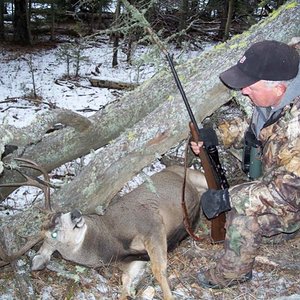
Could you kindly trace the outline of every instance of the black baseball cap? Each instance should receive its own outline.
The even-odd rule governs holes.
[[[249,48],[238,62],[237,64],[220,74],[220,78],[223,83],[229,87],[235,89],[240,89],[251,85],[260,80],[280,81],[285,80],[289,80],[297,76],[299,65],[299,53],[293,48],[284,43],[272,40],[266,40],[255,43]]]

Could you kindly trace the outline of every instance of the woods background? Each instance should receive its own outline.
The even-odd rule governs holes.
[[[86,212],[103,211],[124,185],[128,181],[143,168],[186,139],[188,135],[188,115],[169,69],[166,64],[157,74],[116,101],[102,108],[91,117],[87,118],[68,110],[52,109],[40,116],[28,126],[21,129],[0,123],[0,154],[4,154],[5,146],[13,145],[18,148],[7,156],[2,155],[0,163],[0,183],[19,182],[23,180],[13,162],[14,157],[28,158],[38,163],[48,172],[77,158],[93,153],[93,159],[73,180],[52,193],[51,197],[54,207],[66,211],[76,207]],[[220,107],[234,98],[238,103],[244,103],[242,96],[227,89],[219,80],[218,75],[234,63],[252,43],[266,39],[273,39],[288,43],[294,36],[299,36],[300,20],[299,0],[282,3],[284,1],[211,1],[129,1],[145,14],[144,15],[167,48],[172,43],[179,47],[201,47],[201,41],[219,42],[216,46],[183,64],[176,64],[176,68],[197,120],[202,121]],[[164,59],[145,33],[142,24],[124,8],[121,1],[0,1],[0,37],[2,44],[17,47],[32,48],[47,44],[61,43],[62,34],[75,36],[77,45],[102,34],[108,34],[113,51],[112,65],[117,67],[119,47],[125,47],[129,64],[135,43],[141,43],[152,47],[158,59]],[[35,206],[15,216],[0,216],[1,242],[10,253],[19,248],[25,242],[23,237],[39,232],[43,218],[43,212]],[[0,201],[4,200],[16,187],[0,187]]]

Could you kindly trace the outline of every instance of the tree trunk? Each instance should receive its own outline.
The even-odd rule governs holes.
[[[180,47],[184,39],[183,34],[183,31],[186,29],[187,25],[187,20],[189,12],[189,4],[188,0],[181,0],[180,7],[180,13],[179,28],[179,32],[182,32],[182,33],[179,37],[179,41]]]
[[[55,40],[55,9],[56,11],[54,0],[52,0],[51,3],[51,31],[50,40],[53,41]]]
[[[4,24],[4,11],[5,9],[4,0],[0,0],[0,40],[4,41],[5,40],[4,27],[5,29]]]
[[[103,22],[102,18],[103,6],[101,2],[99,2],[98,5],[98,24],[97,29],[100,29],[102,25],[102,20]]]
[[[32,43],[32,39],[30,29],[30,24],[29,20],[30,18],[28,14],[28,0],[14,0],[15,11],[14,12],[14,20],[13,24],[14,30],[14,41],[25,45],[31,45]]]
[[[229,0],[228,2],[228,6],[227,17],[225,29],[224,34],[223,40],[226,41],[229,37],[230,29],[233,13],[234,0]]]
[[[124,90],[131,90],[137,87],[139,85],[135,83],[124,82],[120,82],[109,80],[100,79],[96,78],[90,78],[89,80],[92,86],[103,88],[113,89]]]
[[[218,31],[218,35],[217,36],[218,40],[224,40],[224,36],[226,24],[228,13],[228,0],[222,0],[223,5],[221,7],[219,11],[218,9],[218,13],[221,17],[220,26]]]
[[[102,211],[122,187],[129,180],[139,171],[186,137],[188,133],[188,114],[168,68],[162,71],[139,87],[125,96],[120,100],[109,105],[89,119],[67,111],[48,113],[40,118],[33,124],[23,129],[1,126],[0,147],[1,152],[3,144],[14,144],[19,146],[18,152],[13,155],[21,155],[39,163],[45,167],[48,171],[68,161],[86,154],[92,149],[99,149],[91,161],[73,181],[63,186],[52,194],[53,205],[66,211],[75,207],[85,211]],[[266,39],[275,39],[279,41],[287,42],[293,37],[297,35],[300,24],[299,0],[295,5],[288,3],[280,8],[277,14],[252,27],[244,34],[238,36],[207,51],[196,58],[176,67],[188,98],[197,120],[201,121],[230,99],[233,95],[220,81],[217,75],[237,62],[244,52],[252,43]],[[41,212],[36,209],[31,209],[16,217],[1,217],[0,225],[5,227],[8,223],[19,225],[23,228],[20,236],[38,229],[41,218]],[[16,172],[6,170],[0,178],[0,182],[11,181],[13,176]],[[52,124],[62,123],[65,128],[49,132],[49,128],[53,128]],[[2,196],[5,196],[4,188],[1,189]],[[24,224],[24,219],[30,220],[28,224]]]
[[[118,64],[118,57],[119,39],[119,33],[117,32],[115,33],[113,33],[113,52],[112,67],[116,67]],[[118,0],[117,3],[115,14],[115,26],[118,27],[121,10],[121,0]]]

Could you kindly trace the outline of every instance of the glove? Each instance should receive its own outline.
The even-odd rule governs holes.
[[[204,127],[199,129],[200,137],[200,138],[204,143],[205,147],[208,148],[211,146],[215,146],[219,145],[218,140],[216,133],[214,129],[210,127]]]
[[[225,212],[231,209],[229,198],[229,194],[228,189],[218,190],[214,190],[210,189],[204,193],[201,197],[200,202],[204,213],[208,219],[211,219],[218,216],[220,213]]]

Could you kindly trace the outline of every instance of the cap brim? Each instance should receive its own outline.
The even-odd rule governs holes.
[[[250,77],[241,71],[237,65],[236,65],[221,73],[219,76],[222,82],[227,86],[234,89],[241,89],[243,88],[251,85],[258,81],[259,81],[259,79],[255,79],[251,77]]]

